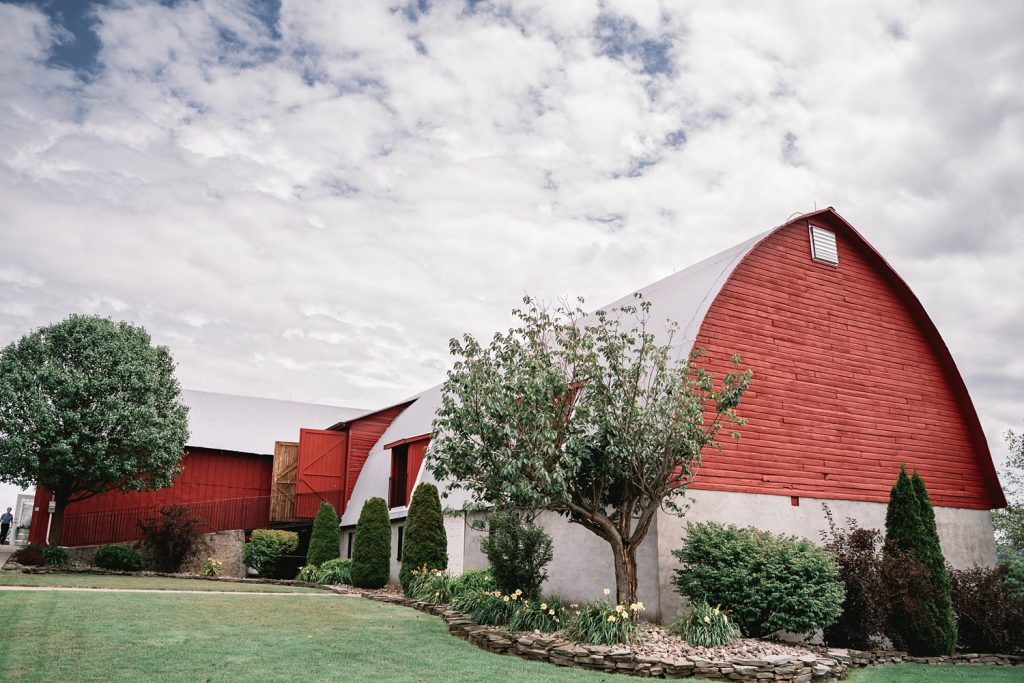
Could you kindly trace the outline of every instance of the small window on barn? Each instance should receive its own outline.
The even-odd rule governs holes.
[[[839,261],[836,238],[833,232],[817,226],[809,225],[809,231],[810,245],[812,260],[832,265],[838,265]]]
[[[347,558],[350,559],[352,558],[355,531],[347,533]]]
[[[402,556],[404,536],[404,525],[397,527],[397,554],[396,558],[400,563],[402,560]]]

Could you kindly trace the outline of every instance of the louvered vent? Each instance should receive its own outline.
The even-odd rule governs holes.
[[[838,265],[839,261],[836,238],[835,234],[828,230],[816,226],[810,225],[809,230],[811,253],[812,259],[816,261],[832,265]]]

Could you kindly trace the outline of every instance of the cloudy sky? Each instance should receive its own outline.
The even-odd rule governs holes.
[[[673,3],[639,0],[341,2],[226,0],[91,3],[81,0],[0,3],[0,345],[76,311],[137,321],[173,351],[183,385],[197,389],[369,407],[395,400],[440,381],[448,364],[447,339],[464,331],[486,335],[510,323],[508,312],[525,292],[547,298],[581,295],[594,305],[606,302],[812,208],[833,205],[877,247],[922,299],[960,365],[995,453],[1003,453],[1003,431],[1024,426],[1024,172],[1024,40],[1024,2],[911,2]]]

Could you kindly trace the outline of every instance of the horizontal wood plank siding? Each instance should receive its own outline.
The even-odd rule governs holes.
[[[693,488],[851,500],[885,502],[902,462],[923,475],[936,505],[984,509],[992,506],[991,488],[979,463],[989,455],[978,452],[942,361],[913,312],[858,243],[837,229],[839,267],[815,262],[810,258],[806,221],[781,228],[761,243],[740,263],[717,296],[703,322],[695,346],[707,350],[706,364],[719,376],[730,369],[730,357],[737,353],[756,376],[738,411],[750,422],[740,429],[741,439],[722,438],[722,450],[708,449]]]

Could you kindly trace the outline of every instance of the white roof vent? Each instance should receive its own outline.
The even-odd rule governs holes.
[[[832,265],[838,265],[839,261],[836,238],[835,233],[817,226],[809,225],[810,247],[812,260]]]

